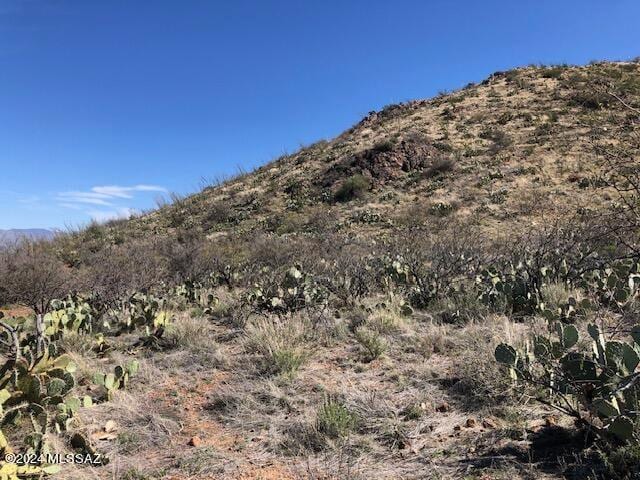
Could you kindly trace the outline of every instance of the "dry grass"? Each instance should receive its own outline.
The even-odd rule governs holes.
[[[494,442],[509,442],[508,436],[525,429],[529,418],[541,418],[523,410],[492,358],[494,345],[502,340],[517,344],[527,335],[528,327],[496,315],[462,326],[445,324],[426,316],[400,317],[401,328],[383,329],[388,348],[385,355],[369,363],[360,362],[360,350],[352,334],[335,337],[320,349],[314,349],[314,331],[307,316],[249,318],[242,336],[223,336],[226,323],[179,315],[168,333],[173,348],[141,360],[141,371],[128,390],[118,392],[113,401],[82,410],[77,422],[83,432],[98,439],[109,419],[117,423],[115,437],[95,441],[97,448],[111,457],[110,465],[97,469],[69,468],[61,478],[219,478],[223,479],[304,478],[458,479],[466,472],[465,459],[469,448],[490,451],[489,443],[479,440],[491,434]],[[223,352],[227,362],[196,362],[199,366],[186,371],[184,363],[216,338],[217,352]],[[276,352],[286,350],[304,356],[303,368],[288,370],[280,364]],[[387,306],[374,311],[364,322],[386,318],[396,308]],[[522,472],[503,465],[494,470],[495,479],[509,471],[513,478],[527,478]],[[186,446],[191,437],[198,436],[202,444],[196,447]],[[108,362],[121,362],[121,354],[114,351]],[[482,427],[483,419],[494,419],[492,428]],[[465,427],[469,417],[475,417],[476,427]]]
[[[307,347],[307,341],[309,325],[301,316],[293,316],[288,318],[255,318],[245,326],[244,348],[249,353],[259,355],[263,369],[268,373],[281,374],[291,376],[295,373],[309,356],[310,352]]]
[[[555,311],[559,308],[567,305],[570,298],[574,299],[578,302],[584,298],[584,294],[580,289],[572,288],[562,283],[552,283],[541,286],[541,294],[546,306],[549,310]]]
[[[363,292],[351,303],[330,304],[328,310],[284,316],[255,314],[243,301],[245,290],[223,286],[216,293],[221,301],[209,316],[197,310],[178,314],[165,333],[161,350],[153,352],[133,348],[130,336],[108,338],[115,348],[100,361],[85,338],[69,336],[62,343],[79,365],[79,393],[94,370],[105,371],[135,355],[143,366],[127,390],[117,392],[113,401],[80,411],[75,428],[94,438],[97,448],[111,457],[111,464],[99,469],[67,468],[60,478],[80,478],[353,479],[561,478],[563,466],[557,458],[525,459],[548,411],[528,405],[492,357],[499,341],[521,346],[530,333],[547,327],[532,317],[516,323],[480,304],[473,290],[428,301],[423,312],[404,311],[399,298],[370,298]],[[514,236],[566,214],[568,203],[599,209],[607,206],[606,192],[580,180],[596,174],[597,160],[587,139],[628,138],[628,117],[616,104],[603,105],[575,94],[590,89],[576,75],[602,75],[602,65],[584,68],[552,69],[527,68],[502,74],[448,96],[389,107],[365,119],[340,137],[300,150],[258,170],[134,220],[103,227],[103,235],[144,236],[145,232],[175,232],[184,226],[202,230],[227,282],[234,283],[227,259],[254,267],[253,276],[267,275],[258,263],[280,267],[297,255],[309,264],[325,262],[323,245],[313,252],[303,240],[314,235],[330,243],[335,230],[351,241],[372,240],[366,251],[377,251],[401,228],[440,234],[458,224],[473,225],[475,234],[491,239]],[[554,283],[543,288],[542,295],[551,308],[565,304],[569,297],[581,298],[582,292]],[[616,64],[614,68],[640,75],[638,64]],[[103,438],[105,424],[112,420],[118,425],[114,435]],[[82,234],[64,247],[81,250]],[[354,160],[367,159],[364,171],[354,171]],[[257,248],[258,232],[266,240]]]

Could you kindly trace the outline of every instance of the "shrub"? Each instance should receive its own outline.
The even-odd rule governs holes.
[[[50,308],[50,302],[56,298],[62,298],[75,286],[70,282],[77,277],[71,277],[62,262],[57,259],[53,250],[46,242],[24,242],[16,247],[5,250],[0,258],[0,277],[2,281],[0,292],[3,302],[19,304],[32,308],[37,314],[43,314]]]
[[[375,144],[371,150],[376,153],[382,153],[389,152],[393,150],[394,146],[393,142],[389,140],[385,140]]]
[[[348,178],[344,182],[336,192],[334,196],[334,199],[339,202],[347,202],[357,198],[363,198],[365,194],[370,188],[370,182],[367,178],[360,174],[356,174]]]
[[[386,341],[376,332],[363,326],[355,329],[355,335],[356,341],[362,346],[365,351],[365,361],[372,361],[383,355],[387,348]]]
[[[608,107],[612,104],[612,97],[605,92],[591,89],[584,87],[574,93],[571,98],[571,102],[573,105],[581,107],[588,110],[597,110]]]
[[[306,353],[300,349],[290,348],[283,348],[272,352],[271,357],[273,364],[273,368],[274,372],[288,376],[291,376],[295,374],[303,363],[306,357]]]
[[[379,284],[379,273],[376,269],[371,267],[371,258],[369,254],[370,244],[351,243],[347,244],[339,238],[332,237],[328,239],[327,246],[330,249],[320,262],[313,266],[319,281],[334,298],[339,307],[352,307],[364,297],[370,294]],[[338,251],[333,251],[334,247]]]
[[[247,352],[256,353],[261,356],[264,370],[272,374],[290,376],[294,375],[307,357],[308,353],[305,347],[306,326],[299,318],[291,318],[284,322],[272,319],[262,318],[249,323],[246,327],[244,345]]]
[[[505,131],[497,129],[491,128],[486,128],[480,132],[479,137],[485,139],[490,140],[491,144],[487,152],[491,155],[495,155],[505,148],[511,145],[513,141],[509,135]]]
[[[427,168],[424,173],[424,178],[432,178],[450,171],[454,169],[455,163],[453,159],[449,157],[437,157]]]
[[[231,223],[235,220],[234,211],[228,203],[221,201],[219,201],[212,204],[205,213],[202,222],[206,229],[207,229],[219,224]]]
[[[77,277],[72,277],[62,263],[55,256],[50,245],[45,242],[24,242],[15,248],[3,251],[0,260],[0,277],[2,281],[0,288],[0,301],[18,304],[31,308],[36,313],[35,332],[37,338],[36,345],[36,352],[38,356],[42,355],[46,346],[44,314],[51,308],[51,304],[54,299],[63,297],[73,287],[72,282]]]
[[[337,438],[344,438],[357,426],[357,417],[346,406],[329,396],[324,402],[317,414],[317,421],[316,426],[318,431],[330,437]]]
[[[551,66],[553,67],[548,67],[542,70],[542,74],[541,74],[543,78],[550,78],[557,79],[561,77],[563,72],[568,68],[565,66]]]

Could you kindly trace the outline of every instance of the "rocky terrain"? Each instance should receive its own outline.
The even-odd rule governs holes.
[[[105,459],[100,465],[65,464],[59,469],[37,472],[67,479],[483,479],[638,478],[637,366],[640,362],[638,324],[638,142],[640,63],[602,63],[585,66],[534,66],[496,73],[483,82],[430,99],[389,106],[370,115],[335,139],[320,142],[147,213],[62,235],[49,242],[16,247],[0,258],[0,304],[6,304],[1,350],[16,382],[6,377],[6,407],[15,406],[22,416],[7,415],[4,451],[90,452]],[[46,360],[21,370],[15,363],[16,353],[30,360],[43,344],[52,349]],[[623,395],[612,390],[611,378],[625,386]]]

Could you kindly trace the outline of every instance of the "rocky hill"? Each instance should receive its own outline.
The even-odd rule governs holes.
[[[430,220],[450,216],[480,226],[489,232],[521,230],[576,210],[586,213],[610,204],[610,198],[599,183],[600,167],[595,150],[598,145],[623,142],[632,135],[636,113],[624,106],[638,104],[640,92],[640,63],[626,62],[573,67],[563,66],[522,68],[494,74],[481,83],[429,99],[389,106],[371,114],[332,141],[321,141],[245,174],[132,220],[111,224],[109,230],[118,238],[168,232],[183,228],[217,235],[229,231],[311,232],[326,228],[378,233],[407,224],[429,224]]]
[[[640,176],[637,130],[640,113],[640,63],[630,62],[571,67],[531,67],[496,73],[484,82],[429,100],[413,101],[374,112],[334,140],[319,142],[260,168],[134,218],[97,225],[44,242],[0,250],[0,306],[5,306],[1,340],[7,375],[2,395],[7,419],[0,438],[19,452],[50,448],[52,452],[100,453],[109,463],[62,465],[58,479],[408,479],[636,479],[640,473],[640,321]],[[48,344],[46,356],[32,356]]]

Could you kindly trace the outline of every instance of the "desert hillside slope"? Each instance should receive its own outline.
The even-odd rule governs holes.
[[[622,142],[632,133],[634,113],[623,105],[637,103],[640,92],[640,64],[634,63],[598,63],[582,67],[531,67],[496,73],[482,83],[430,99],[389,106],[371,114],[332,141],[322,141],[240,176],[130,221],[114,223],[110,228],[117,239],[174,231],[183,228],[209,233],[262,231],[280,233],[315,231],[318,227],[379,233],[410,222],[428,223],[431,218],[451,216],[492,231],[507,232],[550,221],[563,214],[596,210],[611,203],[610,197],[599,188],[600,165],[595,150],[598,145]]]
[[[637,480],[640,476],[640,175],[638,125],[640,121],[640,62],[619,62],[576,67],[531,67],[496,73],[482,83],[429,100],[414,101],[376,111],[333,140],[319,142],[262,167],[136,217],[88,227],[48,241],[25,242],[0,249],[0,411],[0,451],[100,454],[99,461],[33,472],[59,479],[204,480],[493,480]],[[13,466],[0,460],[0,476]]]

